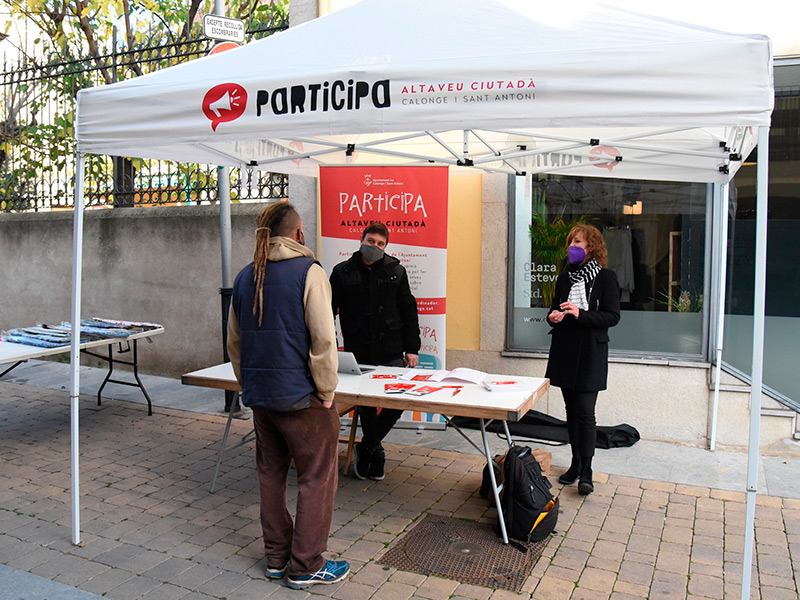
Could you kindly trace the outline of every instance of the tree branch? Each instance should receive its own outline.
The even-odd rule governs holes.
[[[95,37],[95,33],[89,18],[84,9],[87,7],[82,0],[75,0],[75,16],[87,42],[91,56],[95,56],[95,60],[104,79],[106,84],[111,84],[113,81],[113,75],[107,67],[103,66],[99,58],[99,46]]]
[[[133,51],[134,49],[134,37],[131,25],[129,0],[123,0],[123,7],[125,24],[126,34],[126,43],[128,50]],[[130,67],[133,72],[138,76],[143,75],[142,70],[139,64],[131,62]]]
[[[183,29],[181,37],[184,39],[189,39],[191,32],[191,28],[193,24],[201,4],[203,0],[192,0],[191,4],[188,11],[187,20]]]

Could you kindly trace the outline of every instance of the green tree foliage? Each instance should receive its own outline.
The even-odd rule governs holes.
[[[547,213],[545,193],[534,189],[532,200],[532,221],[529,229],[531,240],[531,255],[539,258],[542,263],[555,265],[556,274],[560,273],[562,264],[567,256],[567,237],[572,228],[578,224],[587,222],[586,215],[568,221],[563,218],[563,213],[551,218]],[[550,307],[555,291],[555,277],[552,281],[540,282],[542,293],[544,307]]]
[[[41,64],[51,61],[54,56],[67,60],[85,56],[98,57],[109,49],[112,41],[116,40],[116,51],[132,51],[143,45],[152,46],[178,43],[201,37],[203,14],[214,14],[214,0],[6,0],[10,9],[12,20],[16,22],[28,21],[40,35],[33,40],[33,49],[24,46],[20,49],[33,64]],[[280,22],[288,16],[288,0],[226,0],[227,16],[242,19],[249,28],[267,22]],[[129,66],[136,76],[147,70],[142,63],[134,63]],[[115,81],[114,74],[104,66],[102,71],[106,84]]]
[[[69,158],[73,153],[74,102],[79,89],[134,77],[203,55],[211,47],[207,41],[192,44],[192,40],[202,40],[202,16],[214,12],[214,0],[5,0],[11,17],[7,24],[21,35],[27,32],[32,39],[23,39],[18,48],[23,60],[23,76],[4,78],[0,119],[0,210],[11,210],[16,205],[26,206],[25,198],[37,196],[43,186],[53,188],[52,176],[48,182],[47,174],[58,171],[61,181],[71,178]],[[243,19],[249,32],[288,22],[288,0],[226,0],[227,16]],[[106,180],[112,167],[107,157],[90,157],[86,177]],[[135,160],[135,171],[147,166]]]

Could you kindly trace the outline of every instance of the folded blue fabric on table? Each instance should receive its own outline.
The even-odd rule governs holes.
[[[69,345],[70,341],[72,328],[71,323],[64,321],[57,326],[43,325],[38,326],[12,329],[1,334],[0,340],[37,347],[48,348],[55,348]],[[111,338],[126,338],[133,334],[157,328],[161,325],[151,323],[120,321],[96,318],[80,321],[80,341],[83,343]]]

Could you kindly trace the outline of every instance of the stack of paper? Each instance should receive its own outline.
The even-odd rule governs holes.
[[[446,380],[457,380],[477,384],[481,383],[487,374],[484,372],[464,367],[449,370],[409,369],[398,377],[401,379],[408,380],[440,382]]]

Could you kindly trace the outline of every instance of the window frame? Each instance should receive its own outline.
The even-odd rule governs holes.
[[[532,179],[531,174],[509,175],[507,190],[508,205],[507,216],[508,222],[506,246],[507,250],[506,321],[503,356],[545,358],[549,352],[549,347],[531,348],[512,347],[510,342],[513,338],[514,317],[515,269],[517,248],[516,213],[516,203],[521,200],[531,201]],[[711,343],[712,323],[716,323],[717,306],[715,302],[704,301],[701,319],[700,344],[700,352],[696,354],[688,354],[642,350],[625,350],[609,349],[609,358],[613,361],[683,363],[707,365],[711,359],[715,346]],[[716,237],[720,229],[717,225],[717,220],[723,212],[721,205],[721,186],[717,184],[706,184],[705,217],[704,262],[705,274],[703,284],[704,298],[712,298],[712,288],[719,283],[719,272],[712,253],[715,249]]]

